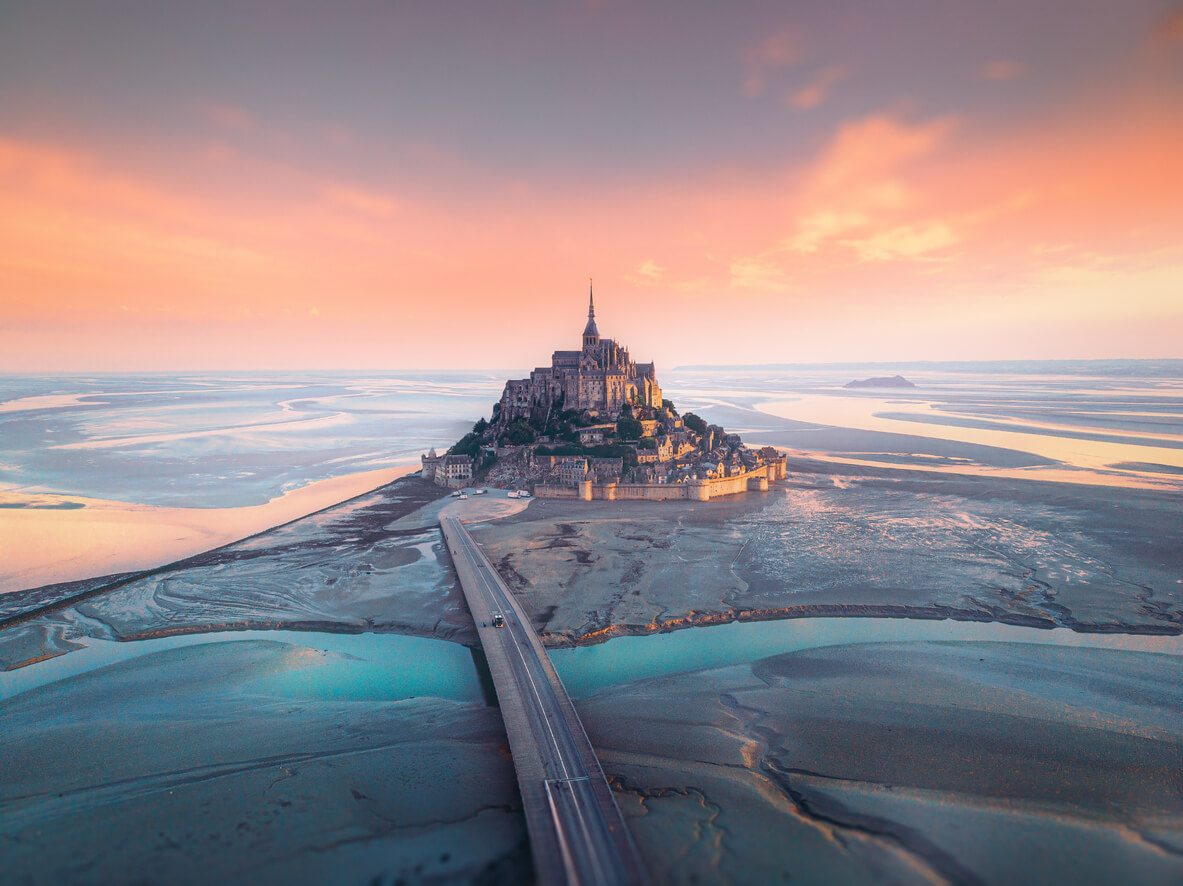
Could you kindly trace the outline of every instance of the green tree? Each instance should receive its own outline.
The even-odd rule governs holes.
[[[533,442],[535,438],[535,433],[534,429],[529,422],[524,419],[518,418],[509,427],[501,439],[510,445],[523,445]]]
[[[683,418],[684,425],[689,429],[701,435],[706,434],[708,427],[707,422],[700,417],[693,413],[687,413]]]
[[[448,454],[470,455],[475,461],[480,452],[481,438],[479,434],[473,433],[468,433],[458,441],[448,450]]]
[[[480,435],[482,435],[488,427],[488,423],[482,416],[474,425],[472,429],[473,433]]]
[[[640,421],[636,420],[629,415],[622,414],[617,423],[617,434],[621,439],[636,440],[642,436],[643,432],[643,427]]]

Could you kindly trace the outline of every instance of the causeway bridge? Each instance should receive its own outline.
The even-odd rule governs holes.
[[[456,517],[443,515],[440,524],[489,663],[509,741],[523,802],[537,874],[542,884],[642,884],[647,880],[644,868],[580,720],[530,621],[479,546]],[[495,616],[504,624],[494,627]]]

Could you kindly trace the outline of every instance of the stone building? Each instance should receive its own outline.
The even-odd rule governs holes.
[[[654,363],[637,363],[631,360],[628,350],[611,339],[601,338],[595,319],[593,293],[589,292],[588,319],[582,335],[581,350],[562,350],[553,352],[551,367],[538,367],[525,379],[508,381],[502,395],[498,420],[505,425],[518,418],[536,418],[542,421],[552,408],[585,410],[614,420],[618,418],[624,405],[630,404],[661,408],[662,393],[657,381]]]
[[[436,474],[436,470],[441,459],[437,454],[434,447],[425,455],[421,456],[421,478],[434,481]]]
[[[471,456],[448,454],[439,459],[435,467],[434,480],[437,485],[452,487],[461,487],[472,479],[474,463]]]
[[[623,471],[623,458],[593,458],[588,459],[588,472],[594,474],[597,482],[615,482],[621,478]]]
[[[563,459],[558,468],[559,481],[564,485],[573,486],[587,478],[589,468],[588,459],[583,457],[569,457]]]

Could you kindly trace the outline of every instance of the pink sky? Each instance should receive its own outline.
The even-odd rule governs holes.
[[[437,13],[390,13],[367,6],[329,21],[260,4],[250,17],[216,7],[141,20],[76,21],[32,3],[18,11],[0,41],[0,107],[0,371],[282,368],[524,367],[546,361],[551,348],[577,345],[590,275],[595,275],[600,329],[662,364],[1183,356],[1183,7],[1158,2],[1045,4],[1036,17],[1022,4],[982,4],[975,21],[932,12],[948,5],[909,0],[886,22],[875,4],[754,5],[743,15],[664,12],[608,2],[546,15],[524,10],[479,21]]]

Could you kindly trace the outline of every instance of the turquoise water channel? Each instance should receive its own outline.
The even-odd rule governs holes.
[[[346,634],[288,631],[240,631],[196,634],[126,642],[89,639],[87,647],[13,671],[0,672],[0,699],[6,699],[36,687],[137,658],[184,647],[266,641],[291,646],[294,666],[252,678],[257,687],[272,695],[331,700],[386,700],[430,696],[470,702],[484,701],[478,673],[469,648],[446,641],[392,634]],[[301,666],[301,653],[313,651],[340,653],[329,657],[308,657],[316,666]]]
[[[1064,628],[1042,629],[990,623],[889,618],[809,618],[774,621],[744,622],[680,630],[671,633],[617,638],[594,646],[551,650],[551,658],[571,698],[587,697],[615,685],[653,677],[752,662],[770,656],[807,649],[842,645],[897,642],[959,642],[982,641],[1040,644],[1183,655],[1183,637],[1081,633]]]
[[[571,697],[584,698],[616,685],[659,676],[747,663],[775,655],[819,647],[869,643],[983,641],[1040,644],[1183,655],[1183,637],[1080,633],[1067,629],[1048,630],[988,623],[884,618],[812,618],[761,622],[739,622],[651,635],[618,638],[593,646],[551,650],[550,656]],[[31,689],[136,658],[179,648],[264,640],[289,645],[294,653],[322,651],[341,654],[317,659],[315,666],[296,666],[253,678],[268,694],[344,700],[387,700],[429,696],[469,702],[484,701],[479,674],[469,648],[448,641],[391,634],[345,634],[287,631],[242,631],[186,635],[129,642],[89,640],[89,646],[11,672],[0,672],[0,700],[9,698]]]

